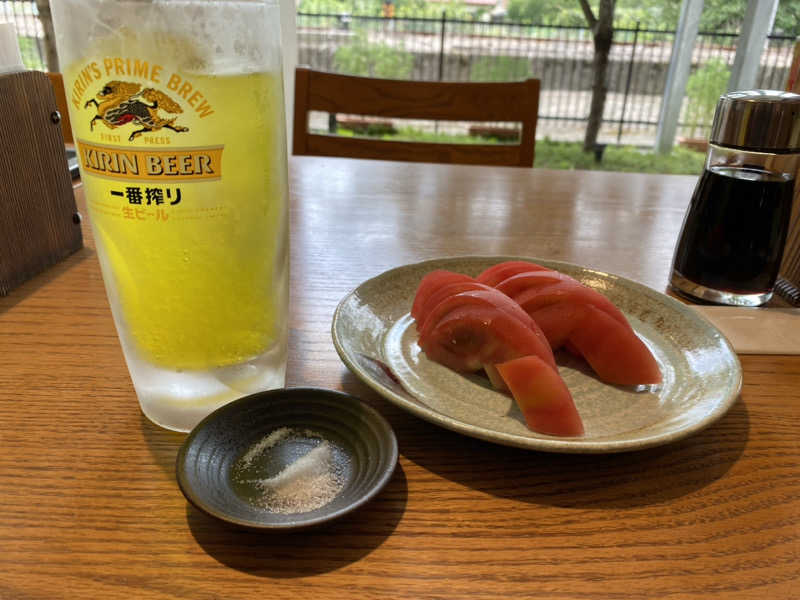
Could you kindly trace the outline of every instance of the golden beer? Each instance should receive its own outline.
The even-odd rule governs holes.
[[[171,429],[186,430],[219,405],[245,394],[283,385],[286,357],[288,277],[287,178],[283,98],[280,70],[267,71],[229,61],[215,63],[215,56],[191,39],[162,32],[146,33],[121,31],[118,36],[95,42],[63,72],[88,208],[111,307],[126,359],[143,411],[154,421]]]

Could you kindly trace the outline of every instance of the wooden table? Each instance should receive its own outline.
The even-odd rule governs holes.
[[[314,158],[292,160],[292,307],[288,386],[326,386],[359,395],[386,416],[397,433],[400,461],[389,486],[364,509],[322,530],[275,536],[233,530],[191,508],[180,493],[174,475],[174,458],[184,436],[160,429],[141,416],[116,337],[92,244],[0,300],[0,599],[32,599],[437,598],[660,598],[796,598],[800,593],[800,356],[743,356],[743,395],[725,417],[698,435],[665,447],[619,455],[555,455],[502,447],[457,435],[407,414],[371,391],[342,365],[329,337],[332,312],[340,299],[362,281],[392,267],[427,258],[466,254],[512,254],[564,260],[614,272],[664,291],[673,247],[695,179],[691,177],[451,166]]]

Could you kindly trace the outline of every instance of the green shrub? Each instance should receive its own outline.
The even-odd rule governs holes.
[[[334,66],[338,72],[354,75],[398,79],[409,79],[413,68],[413,54],[397,49],[385,44],[370,42],[364,32],[358,32],[350,43],[337,49],[334,56]]]
[[[601,163],[596,162],[593,153],[583,152],[581,143],[573,142],[556,142],[545,139],[536,141],[534,166],[538,168],[597,170],[654,173],[700,175],[705,161],[705,154],[676,146],[669,155],[662,155],[628,146],[607,146]]]
[[[707,136],[712,122],[716,105],[720,96],[725,93],[730,75],[730,71],[725,62],[718,58],[714,58],[698,69],[688,78],[687,89],[688,104],[686,114],[686,120],[691,129],[690,137],[696,137],[698,129],[702,138]]]
[[[606,146],[602,162],[597,163],[593,153],[587,153],[582,150],[582,143],[552,141],[546,138],[536,141],[534,167],[541,168],[568,170],[594,170],[651,173],[699,175],[704,168],[705,154],[676,146],[670,154],[663,155],[629,146]],[[410,127],[400,127],[396,134],[384,134],[379,136],[381,139],[399,141],[478,144],[493,143],[508,143],[495,138],[489,139],[461,134],[447,134],[424,131]],[[358,135],[351,130],[339,128],[339,135],[349,136]]]
[[[493,82],[498,82],[522,80],[532,77],[532,66],[530,60],[522,57],[502,56],[494,57],[480,57],[473,61],[470,70],[470,80],[476,82],[482,81]]]
[[[444,11],[449,19],[469,20],[477,16],[483,11],[475,9],[458,0],[451,0],[447,2],[428,2],[424,0],[395,0],[395,17],[426,18],[439,19]],[[314,14],[348,14],[360,16],[382,16],[382,0],[300,0],[297,8],[298,12]]]
[[[26,68],[37,70],[42,70],[46,68],[39,54],[39,49],[35,38],[29,37],[17,37],[22,59]]]

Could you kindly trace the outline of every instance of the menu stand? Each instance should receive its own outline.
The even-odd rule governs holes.
[[[76,207],[61,128],[61,116],[57,109],[53,88],[45,72],[25,71],[0,76],[0,148],[0,296],[7,295],[10,290],[78,250],[83,246],[79,214]]]

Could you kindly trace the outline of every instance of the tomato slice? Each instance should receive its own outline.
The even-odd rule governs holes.
[[[495,365],[497,370],[509,388],[530,429],[544,434],[558,436],[578,436],[584,433],[582,421],[569,391],[557,371],[536,356],[526,356]]]
[[[469,307],[475,310],[482,308],[495,310],[506,315],[511,319],[519,324],[519,328],[515,328],[526,341],[529,337],[536,342],[528,353],[542,357],[548,363],[555,367],[555,362],[549,342],[533,319],[520,307],[512,300],[503,294],[492,288],[487,289],[466,291],[449,296],[440,302],[430,311],[419,334],[419,345],[424,348],[428,338],[439,325],[443,318],[454,310]],[[456,340],[449,343],[457,343]]]
[[[448,283],[440,287],[428,296],[417,311],[415,318],[417,324],[417,328],[421,330],[425,321],[432,310],[442,301],[449,297],[465,291],[488,290],[492,290],[492,288],[473,280],[461,281],[452,283]]]
[[[493,287],[505,279],[519,273],[535,271],[549,271],[551,270],[535,263],[524,261],[507,261],[489,267],[476,277],[477,281]]]
[[[522,292],[532,288],[536,288],[566,280],[572,280],[566,275],[556,271],[548,270],[544,271],[540,270],[538,271],[526,271],[513,274],[497,283],[494,287],[512,298]]]
[[[590,313],[586,304],[568,302],[551,304],[537,310],[532,316],[541,329],[554,351],[570,344],[570,339],[575,329],[583,326]],[[572,349],[579,355],[581,355],[573,345]]]
[[[498,389],[511,391],[531,429],[551,435],[581,435],[583,428],[570,394],[558,372],[548,339],[532,317],[508,296],[496,289],[464,275],[441,270],[428,274],[421,282],[412,307],[412,317],[416,320],[419,333],[418,343],[428,358],[458,372],[472,372],[484,369],[493,385]],[[488,282],[498,277],[506,278],[513,271],[537,269],[548,272],[551,281],[562,280],[554,272],[530,263],[515,261],[500,266],[487,274]]]
[[[490,304],[463,304],[455,307],[434,322],[432,318],[426,322],[424,335],[419,338],[418,343],[429,359],[460,372],[476,372],[486,364],[490,365],[529,355],[537,356],[544,363],[555,369],[555,363],[550,348],[545,339],[512,315]]]
[[[531,271],[514,274],[496,285],[496,289],[512,297],[537,323],[547,338],[553,350],[563,347],[585,359],[596,373],[599,379],[608,383],[624,385],[655,384],[663,380],[657,362],[647,347],[636,334],[624,314],[604,295],[564,274],[542,271]]]
[[[535,272],[519,274],[501,282],[495,288],[511,297],[530,314],[549,304],[565,302],[586,303],[594,306],[603,311],[626,327],[631,328],[624,315],[606,296],[568,276],[560,273],[558,278],[548,273]]]
[[[411,316],[418,321],[419,313],[429,296],[434,293],[443,286],[451,283],[468,281],[472,282],[476,280],[466,275],[445,270],[434,270],[423,277],[417,289],[411,312]]]
[[[593,306],[588,306],[588,315],[573,331],[569,337],[569,341],[587,361],[602,381],[620,385],[656,384],[662,382],[662,375],[657,362],[645,344],[631,329],[623,327],[606,313]]]

